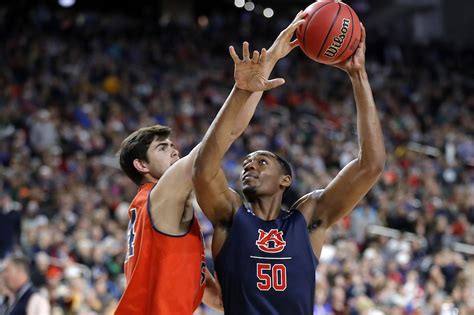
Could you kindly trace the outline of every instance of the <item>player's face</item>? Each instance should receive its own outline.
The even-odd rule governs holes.
[[[176,148],[173,142],[169,139],[160,140],[156,139],[150,145],[147,152],[149,173],[155,178],[160,178],[167,169],[174,163],[179,159],[179,152]]]
[[[15,285],[16,273],[18,272],[16,267],[13,265],[9,259],[6,259],[5,263],[4,268],[1,274],[4,282],[4,285],[10,290],[14,292],[16,289]]]
[[[283,175],[281,169],[281,167],[279,163],[271,152],[263,151],[256,151],[247,156],[243,163],[243,169],[241,174],[242,188],[245,196],[249,199],[255,197],[267,195],[268,196],[273,195],[281,189],[281,183]]]

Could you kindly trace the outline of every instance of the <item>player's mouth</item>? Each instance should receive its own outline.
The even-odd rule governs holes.
[[[242,180],[243,182],[250,179],[258,179],[258,175],[254,173],[246,173],[242,176]]]
[[[170,166],[177,162],[179,159],[178,157],[177,159],[174,159],[176,160],[171,161]]]

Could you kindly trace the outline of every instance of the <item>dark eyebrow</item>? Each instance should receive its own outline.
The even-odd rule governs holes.
[[[262,153],[258,153],[253,156],[254,157],[262,156],[267,158],[269,159],[274,158],[274,159],[276,158],[272,155],[264,152]],[[251,156],[247,156],[243,162],[242,164],[245,165],[249,160],[249,159],[253,158]]]
[[[275,158],[273,156],[267,153],[260,153],[258,154],[268,158]]]
[[[258,157],[260,158],[263,157],[269,160],[269,162],[272,158],[274,159],[276,158],[272,155],[268,153],[258,153],[257,156]]]
[[[162,146],[166,147],[170,144],[166,142],[160,142],[162,143],[158,143],[155,147],[155,149],[160,148],[158,147]]]

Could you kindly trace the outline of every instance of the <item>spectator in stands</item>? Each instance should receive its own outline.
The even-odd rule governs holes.
[[[5,315],[33,315],[50,314],[50,305],[48,300],[38,292],[38,289],[34,287],[30,281],[29,268],[29,262],[25,257],[15,256],[9,256],[5,259],[2,274],[3,280],[6,287],[11,293],[10,300],[7,302],[8,306]]]

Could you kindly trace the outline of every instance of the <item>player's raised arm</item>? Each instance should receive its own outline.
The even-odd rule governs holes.
[[[239,206],[240,199],[238,195],[228,188],[227,181],[221,169],[220,163],[230,146],[241,134],[247,126],[255,111],[258,102],[248,102],[253,91],[262,91],[284,84],[284,79],[267,80],[264,72],[264,68],[267,62],[266,57],[267,53],[264,48],[260,53],[255,51],[250,60],[249,45],[245,42],[243,46],[243,58],[239,59],[233,47],[229,47],[230,53],[235,65],[234,77],[236,82],[234,87],[205,136],[194,163],[193,181],[198,202],[205,213],[214,225],[223,220],[230,220],[234,209]],[[239,125],[234,124],[238,118]]]
[[[235,86],[204,137],[203,142],[194,163],[193,180],[198,202],[209,219],[214,224],[231,221],[233,212],[241,205],[240,198],[235,192],[228,188],[228,184],[220,165],[225,154],[232,144],[243,132],[249,123],[254,113],[263,91],[271,89],[283,84],[284,80],[280,78],[268,80],[269,75],[277,61],[285,56],[294,48],[298,46],[297,40],[291,41],[296,28],[303,23],[304,13],[300,12],[289,26],[282,31],[269,50],[262,49],[261,52],[255,51],[250,55],[248,42],[243,44],[242,59],[238,56],[233,47],[228,48],[234,63],[234,72]]]
[[[198,144],[188,155],[176,161],[163,175],[158,181],[150,194],[150,211],[154,226],[159,230],[169,234],[179,234],[185,208],[185,203],[189,196],[193,188],[191,176],[193,161],[201,144]]]
[[[343,70],[349,75],[353,88],[357,111],[357,122],[359,149],[358,157],[345,166],[323,191],[316,191],[301,198],[295,205],[305,216],[307,222],[328,228],[350,212],[371,188],[375,184],[383,170],[386,157],[382,131],[371,89],[365,67],[365,30],[362,25],[362,39],[354,55],[347,60],[335,66]]]

